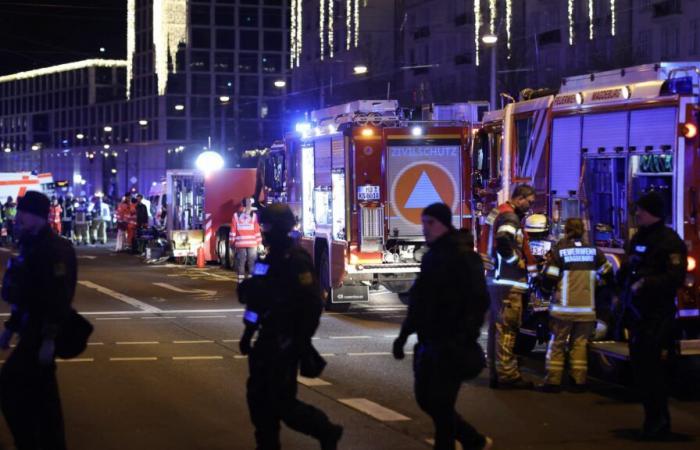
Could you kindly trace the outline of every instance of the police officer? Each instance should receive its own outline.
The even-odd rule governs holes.
[[[672,325],[676,313],[675,302],[677,291],[684,283],[687,264],[687,251],[685,245],[676,232],[664,225],[665,207],[663,199],[659,193],[652,191],[639,198],[636,203],[636,222],[639,228],[631,240],[626,253],[626,259],[618,274],[625,288],[621,299],[626,323],[630,333],[629,344],[630,356],[636,383],[641,395],[645,416],[642,431],[644,437],[650,439],[661,439],[668,436],[671,426],[664,375],[663,354],[672,354]]]
[[[414,359],[415,395],[419,406],[432,418],[435,428],[435,449],[454,449],[456,438],[465,450],[478,450],[491,448],[492,440],[480,434],[455,411],[455,404],[465,371],[459,364],[477,364],[477,374],[483,367],[483,351],[476,343],[489,303],[489,299],[481,258],[473,251],[474,243],[472,233],[455,230],[452,224],[452,213],[449,207],[441,202],[426,207],[422,213],[423,234],[430,249],[422,259],[420,274],[410,291],[410,306],[399,335],[394,343],[393,352],[396,359],[404,359],[404,347],[409,335],[417,332],[418,338]],[[464,350],[471,347],[478,350],[475,360],[470,361]]]
[[[311,258],[306,251],[295,245],[288,235],[295,225],[295,216],[286,204],[274,204],[262,210],[260,217],[264,243],[270,250],[264,261],[257,261],[253,269],[253,276],[239,286],[239,300],[247,305],[244,316],[245,330],[240,342],[241,353],[249,355],[249,368],[250,374],[247,385],[247,398],[249,410],[254,427],[258,450],[280,449],[279,422],[284,421],[290,428],[318,439],[323,450],[335,450],[341,437],[343,428],[330,422],[325,413],[297,399],[297,376],[301,358],[312,350],[311,340],[318,326],[323,306],[320,289]],[[250,342],[257,331],[258,337],[253,347]]]
[[[486,220],[486,226],[482,227],[482,232],[479,249],[484,260],[489,262],[495,269],[492,280],[491,294],[492,302],[489,336],[489,349],[491,377],[491,386],[509,389],[528,389],[533,384],[522,379],[514,352],[515,341],[522,322],[524,298],[528,291],[528,273],[536,273],[537,268],[536,263],[530,251],[527,235],[522,228],[522,221],[535,200],[535,191],[531,186],[523,184],[515,187],[510,200],[493,209]]]
[[[552,250],[543,270],[542,290],[553,293],[549,311],[550,315],[549,324],[551,335],[546,356],[546,367],[547,371],[544,384],[536,386],[537,391],[549,393],[559,392],[564,370],[567,348],[569,347],[570,374],[575,383],[568,388],[573,392],[584,392],[586,388],[587,366],[587,347],[588,341],[595,327],[595,288],[597,280],[608,280],[612,273],[612,267],[602,252],[594,246],[588,244],[583,241],[584,225],[581,219],[571,218],[565,222],[565,237],[556,244]]]
[[[3,279],[2,296],[11,306],[11,315],[0,338],[0,348],[7,349],[13,334],[18,333],[20,338],[18,344],[3,366],[0,375],[0,406],[12,433],[18,450],[50,449],[55,450],[65,449],[64,427],[54,363],[55,339],[65,319],[69,314],[76,283],[76,258],[71,242],[53,233],[47,221],[49,209],[49,199],[41,193],[31,191],[19,200],[16,227],[20,251],[19,256],[12,259]]]

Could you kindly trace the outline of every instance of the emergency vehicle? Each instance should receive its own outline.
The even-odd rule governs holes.
[[[19,197],[23,197],[28,191],[36,191],[44,193],[48,195],[52,195],[54,190],[54,181],[51,173],[45,173],[37,174],[33,172],[5,172],[0,174],[0,201],[5,202],[8,197],[12,197],[16,202]]]
[[[434,202],[444,202],[452,208],[454,227],[470,227],[470,146],[473,127],[460,116],[460,120],[405,120],[400,113],[398,102],[393,100],[360,100],[311,112],[310,122],[297,126],[297,133],[286,137],[283,150],[274,145],[263,167],[265,174],[259,178],[269,199],[288,202],[299,219],[301,243],[313,256],[322,287],[328,295],[328,304],[369,301],[369,288],[381,284],[393,291],[405,291],[416,276],[424,249],[420,214],[423,208]],[[483,104],[459,107],[464,111],[477,113]]]
[[[680,354],[700,354],[700,298],[699,294],[700,270],[696,263],[700,257],[700,231],[698,221],[698,190],[700,186],[700,164],[698,130],[699,94],[698,90],[700,62],[651,64],[564,78],[558,92],[530,91],[527,98],[485,115],[483,127],[476,137],[473,158],[477,216],[485,217],[493,206],[507,200],[513,186],[519,183],[530,183],[537,191],[538,199],[534,209],[551,217],[555,232],[562,230],[567,217],[581,217],[586,222],[590,239],[604,251],[615,268],[619,267],[625,244],[637,230],[634,221],[634,200],[649,190],[659,191],[665,198],[667,207],[666,221],[685,241],[688,247],[688,272],[686,286],[678,293],[678,327],[683,331],[677,343]],[[594,350],[608,356],[627,359],[627,346],[618,342],[598,342],[591,345]]]

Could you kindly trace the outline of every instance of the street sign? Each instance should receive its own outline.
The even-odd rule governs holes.
[[[358,187],[357,200],[362,201],[369,201],[380,200],[380,187],[375,185],[363,185]]]
[[[421,211],[427,206],[433,203],[441,202],[447,204],[453,211],[456,209],[457,185],[450,171],[442,165],[432,162],[423,160],[407,166],[395,177],[391,192],[393,210],[405,221],[415,225],[421,225]]]

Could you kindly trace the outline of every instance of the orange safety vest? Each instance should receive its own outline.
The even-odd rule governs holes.
[[[49,217],[49,222],[54,223],[61,223],[61,219],[62,209],[60,205],[52,205],[50,206]]]
[[[259,224],[257,216],[254,212],[248,213],[241,211],[233,214],[231,225],[231,230],[229,236],[229,243],[235,248],[252,248],[256,247],[262,243],[262,238]]]

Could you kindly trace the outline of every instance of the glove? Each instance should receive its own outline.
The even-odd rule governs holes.
[[[5,329],[0,336],[0,349],[5,350],[9,348],[11,340],[13,336],[13,332],[9,329]]]
[[[393,355],[395,359],[400,360],[404,359],[405,355],[404,351],[404,347],[406,342],[406,339],[400,336],[395,339],[395,340],[393,344]]]
[[[39,350],[39,364],[42,366],[48,366],[53,363],[55,351],[55,341],[52,339],[44,339]]]

